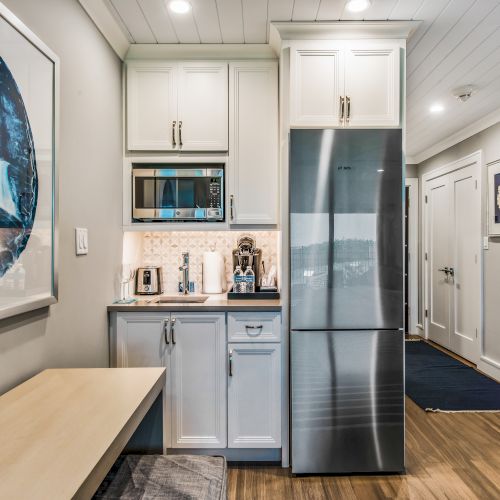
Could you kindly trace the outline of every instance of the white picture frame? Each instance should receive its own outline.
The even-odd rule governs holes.
[[[500,160],[497,161],[488,165],[488,198],[487,202],[488,232],[488,236],[496,237],[500,237]]]
[[[58,209],[58,187],[57,156],[59,113],[59,85],[60,63],[56,54],[18,18],[0,2],[0,57],[2,63],[0,77],[12,84],[4,92],[6,100],[10,98],[17,108],[23,110],[24,130],[29,129],[25,134],[30,140],[17,156],[9,151],[9,145],[14,143],[9,135],[0,148],[0,173],[15,186],[9,193],[0,180],[0,267],[2,274],[0,278],[0,319],[50,306],[58,301],[58,235],[57,231]],[[25,191],[16,185],[16,181],[25,188],[27,174],[21,169],[25,163],[15,161],[21,157],[25,160],[29,156],[31,189]],[[17,246],[16,253],[11,251],[12,236],[9,242],[8,231],[23,233],[23,244]],[[5,110],[12,108],[0,107],[0,127],[13,117]],[[28,206],[21,196],[30,197],[30,210],[20,212],[19,208]],[[21,184],[19,178],[24,178]]]

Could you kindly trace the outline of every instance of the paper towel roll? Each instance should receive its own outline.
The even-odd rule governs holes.
[[[223,293],[225,283],[224,260],[221,254],[216,251],[209,251],[203,253],[203,293]]]

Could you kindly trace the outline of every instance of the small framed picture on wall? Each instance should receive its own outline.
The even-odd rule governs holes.
[[[499,160],[488,166],[488,236],[500,236],[500,160]]]

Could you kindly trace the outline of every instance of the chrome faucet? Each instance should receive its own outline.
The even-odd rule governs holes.
[[[182,255],[182,264],[179,268],[179,271],[182,271],[183,275],[183,280],[182,293],[185,295],[189,294],[189,252],[183,252]]]

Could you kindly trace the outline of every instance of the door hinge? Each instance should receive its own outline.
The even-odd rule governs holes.
[[[428,203],[428,197],[429,196],[425,195],[425,203]]]
[[[428,309],[425,309],[425,316],[427,319],[428,315]]]

